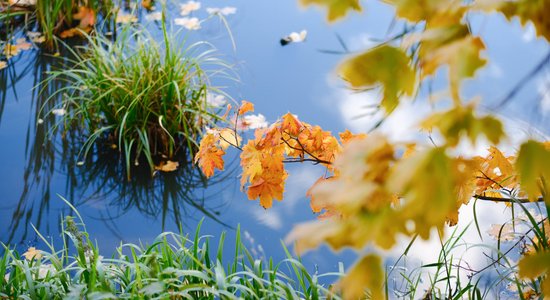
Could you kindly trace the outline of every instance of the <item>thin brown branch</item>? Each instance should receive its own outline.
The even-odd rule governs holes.
[[[491,267],[499,263],[502,258],[507,257],[508,252],[509,253],[519,245],[524,239],[528,237],[528,234],[534,230],[534,227],[531,227],[528,231],[523,234],[516,243],[512,246],[495,260],[486,266],[481,269],[478,270],[473,273],[470,278],[475,276],[481,273]],[[537,223],[538,227],[539,226],[549,219],[545,218],[538,222]]]
[[[544,198],[542,197],[538,197],[536,201],[530,201],[529,199],[525,198],[515,198],[497,197],[487,196],[475,194],[474,193],[473,198],[481,200],[497,202],[514,203],[523,203],[540,202],[544,202]]]

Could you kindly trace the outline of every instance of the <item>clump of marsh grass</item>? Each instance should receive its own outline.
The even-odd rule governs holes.
[[[0,258],[0,298],[65,299],[111,299],[116,298],[151,299],[339,299],[339,296],[332,293],[330,288],[319,283],[318,279],[327,276],[339,277],[343,275],[342,271],[324,274],[310,274],[299,260],[291,257],[277,263],[270,259],[267,263],[252,256],[242,243],[239,229],[237,230],[233,258],[224,257],[225,233],[222,233],[214,251],[209,237],[200,236],[200,223],[191,239],[183,234],[169,232],[161,233],[151,245],[122,244],[111,259],[100,255],[99,248],[91,240],[77,211],[76,218],[68,216],[62,224],[64,245],[63,249],[56,249],[51,242],[40,236],[46,245],[46,250],[31,248],[22,255],[6,246],[4,253]]]
[[[143,157],[153,173],[155,164],[160,160],[180,160],[191,157],[198,146],[198,140],[205,127],[211,125],[220,120],[214,107],[207,102],[208,92],[222,93],[212,86],[211,78],[214,74],[231,76],[226,72],[230,68],[214,55],[213,47],[205,42],[199,42],[188,45],[176,35],[168,34],[163,22],[163,41],[159,44],[146,30],[125,28],[117,34],[117,39],[113,41],[101,36],[88,36],[88,45],[75,51],[71,67],[63,70],[51,71],[48,81],[61,80],[66,81],[67,85],[52,95],[52,99],[63,96],[62,108],[68,112],[64,115],[65,130],[74,125],[88,129],[89,137],[83,148],[82,153],[85,157],[96,141],[100,140],[113,147],[117,147],[124,157],[128,178],[130,178],[130,165],[138,163]],[[177,159],[175,154],[186,154]]]

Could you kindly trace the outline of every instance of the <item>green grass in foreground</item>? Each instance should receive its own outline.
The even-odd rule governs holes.
[[[76,57],[71,66],[62,70],[52,71],[48,81],[67,81],[67,86],[55,92],[50,98],[54,99],[63,98],[62,108],[68,112],[64,115],[65,129],[69,129],[75,125],[88,131],[89,137],[83,149],[84,157],[98,139],[109,145],[116,146],[123,155],[126,165],[128,178],[130,178],[130,166],[144,157],[152,171],[159,160],[182,160],[182,154],[192,157],[205,126],[211,125],[219,119],[214,108],[207,102],[207,94],[211,92],[221,92],[211,85],[211,76],[230,77],[227,73],[229,67],[213,55],[213,48],[204,42],[187,45],[175,36],[169,35],[164,27],[164,39],[160,44],[145,30],[126,28],[117,34],[115,42],[101,36],[89,36],[87,46],[74,53]],[[174,157],[179,154],[180,159]]]
[[[331,276],[331,282],[343,275],[343,271],[320,275],[308,273],[303,264],[288,253],[288,258],[278,263],[270,259],[267,263],[259,259],[255,259],[245,248],[237,230],[233,257],[229,259],[223,256],[225,244],[225,233],[221,234],[216,251],[210,247],[210,238],[200,235],[200,223],[197,228],[194,237],[190,239],[185,235],[169,232],[161,233],[151,245],[124,244],[117,248],[116,253],[113,258],[105,258],[100,255],[98,246],[93,244],[77,212],[78,218],[66,217],[63,223],[63,240],[65,245],[64,249],[55,249],[51,243],[41,236],[48,249],[38,250],[31,248],[22,256],[16,251],[6,246],[4,255],[0,257],[0,299],[112,299],[116,298],[135,299],[308,299],[339,299],[338,295],[331,294],[330,288],[318,283],[318,279],[324,276]]]

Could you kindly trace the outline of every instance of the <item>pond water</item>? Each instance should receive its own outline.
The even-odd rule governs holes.
[[[73,148],[69,140],[49,139],[47,124],[55,124],[55,116],[41,124],[36,121],[44,100],[34,87],[45,78],[43,73],[55,59],[36,49],[19,54],[0,75],[0,241],[24,248],[40,244],[33,227],[50,239],[58,240],[61,215],[71,213],[61,196],[73,204],[82,215],[91,236],[105,253],[111,252],[122,242],[150,242],[164,230],[178,231],[180,223],[184,231],[193,231],[199,221],[204,218],[202,233],[217,237],[223,229],[233,236],[237,224],[248,233],[246,242],[259,255],[273,256],[277,261],[285,257],[280,242],[296,223],[315,219],[305,195],[307,189],[324,172],[320,166],[292,166],[283,201],[275,203],[273,208],[265,210],[239,190],[237,160],[229,171],[216,176],[206,189],[184,170],[171,174],[160,174],[151,180],[147,178],[126,182],[123,170],[110,157],[93,164],[76,166],[78,150]],[[339,38],[351,53],[375,44],[373,40],[386,38],[397,31],[388,32],[393,13],[387,5],[369,1],[364,12],[332,25],[326,23],[323,12],[316,9],[300,9],[295,1],[212,1],[204,0],[203,7],[235,6],[238,13],[226,17],[236,46],[235,50],[225,28],[215,18],[205,22],[201,30],[183,33],[190,41],[207,40],[217,48],[223,59],[234,64],[240,82],[227,88],[226,92],[237,100],[244,99],[254,102],[256,113],[262,113],[270,123],[290,111],[305,121],[336,133],[348,128],[356,132],[370,130],[379,119],[379,115],[369,115],[364,106],[372,102],[376,95],[369,93],[350,93],[333,72],[346,51]],[[550,79],[548,67],[531,78],[506,105],[498,105],[514,87],[540,62],[549,50],[546,43],[535,38],[531,28],[522,29],[517,22],[509,23],[497,15],[487,17],[471,16],[473,30],[486,38],[490,64],[479,75],[478,81],[467,83],[463,93],[469,96],[479,95],[483,96],[482,109],[500,114],[515,137],[509,143],[511,149],[518,140],[550,133],[546,118],[550,111]],[[411,127],[431,109],[424,91],[416,101],[397,111],[380,129],[395,139],[426,138]],[[306,266],[312,269],[317,266],[320,272],[336,271],[339,261],[350,267],[355,257],[351,250],[335,254],[323,247],[304,256]],[[510,218],[501,206],[497,215],[491,205],[482,205],[483,227]],[[281,47],[278,40],[292,31],[308,30],[307,41]],[[440,251],[427,244],[418,245],[419,257],[426,260]],[[434,89],[442,85],[444,74],[439,74],[433,82]],[[169,10],[177,17],[177,3],[169,3]],[[158,24],[150,23],[147,28],[158,31]],[[206,16],[203,10],[195,14],[202,19]],[[471,207],[465,207],[464,216],[470,215]],[[477,149],[466,149],[472,153],[484,147],[479,144]],[[404,247],[389,256],[400,253]]]

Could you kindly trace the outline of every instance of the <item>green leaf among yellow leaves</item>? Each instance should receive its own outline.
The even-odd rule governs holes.
[[[448,145],[452,147],[457,145],[463,136],[469,138],[473,145],[475,144],[480,135],[484,135],[492,143],[497,144],[504,135],[503,126],[499,120],[491,116],[478,117],[475,113],[475,106],[473,103],[469,105],[458,105],[444,112],[436,113],[430,116],[422,122],[421,127],[428,130],[438,129],[447,142]]]
[[[536,141],[530,140],[521,145],[516,162],[516,167],[517,171],[520,175],[520,183],[522,188],[528,195],[530,200],[533,201],[542,194],[546,195],[545,200],[548,205],[550,205],[550,200],[547,193],[550,191],[550,150],[542,143]]]
[[[416,77],[414,69],[410,65],[410,58],[402,49],[383,44],[382,46],[371,49],[357,56],[345,60],[338,68],[338,73],[355,88],[367,88],[374,87],[378,84],[382,84],[383,94],[381,105],[387,113],[392,112],[398,105],[400,96],[405,95],[411,96],[415,90],[416,84]]]
[[[314,4],[326,7],[328,11],[327,18],[330,23],[345,16],[349,10],[361,11],[361,7],[359,1],[360,0],[300,0],[300,3],[305,6]]]
[[[426,0],[422,1],[414,0],[386,0],[396,7],[396,12],[397,16],[404,18],[412,22],[420,22],[426,20],[432,23],[434,19],[448,23],[458,23],[462,17],[464,10],[461,4],[461,1],[451,0]]]

